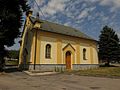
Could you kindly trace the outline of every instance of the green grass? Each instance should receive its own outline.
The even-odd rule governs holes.
[[[116,77],[120,78],[120,67],[100,67],[96,69],[83,70],[75,71],[65,72],[65,73],[78,75],[87,76],[93,76],[106,77]]]
[[[5,65],[18,65],[18,60],[12,60],[14,61],[10,60],[12,61],[7,61],[6,60]]]

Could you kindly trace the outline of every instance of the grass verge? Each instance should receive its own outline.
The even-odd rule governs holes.
[[[17,66],[18,64],[18,60],[12,60],[14,61],[10,60],[12,61],[7,61],[6,60],[5,65],[12,66]]]
[[[74,71],[64,72],[68,74],[73,74],[83,76],[89,76],[102,77],[109,77],[113,78],[111,77],[116,78],[120,78],[120,67],[98,67],[100,68],[92,69],[84,70]]]

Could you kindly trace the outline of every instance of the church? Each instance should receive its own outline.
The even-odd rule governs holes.
[[[20,43],[20,49],[19,62],[19,66],[22,66],[22,68],[29,70],[51,71],[53,71],[59,68],[65,70],[77,70],[90,68],[94,68],[98,67],[98,60],[97,45],[97,41],[88,36],[80,31],[75,29],[71,27],[66,26],[54,23],[44,20],[39,19],[39,17],[33,17],[32,15],[32,11],[28,11],[26,14],[26,19],[23,30]]]

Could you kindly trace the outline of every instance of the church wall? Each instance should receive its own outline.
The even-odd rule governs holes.
[[[48,32],[42,31],[38,31],[38,38],[39,38],[37,42],[37,49],[38,53],[36,53],[37,55],[36,54],[37,58],[36,61],[36,66],[41,67],[45,69],[49,69],[51,66],[51,70],[52,69],[56,67],[64,67],[65,69],[65,52],[63,52],[63,49],[69,42],[74,49],[75,49],[74,53],[75,54],[71,56],[72,60],[72,68],[74,69],[78,69],[82,67],[88,67],[86,66],[92,67],[92,64],[95,68],[98,63],[97,53],[96,48],[96,43],[94,41],[78,38],[64,35]],[[45,56],[45,48],[46,44],[50,44],[51,46],[51,57],[50,59],[46,59]],[[85,48],[87,52],[86,53],[86,60],[83,60],[83,48]],[[33,53],[34,51],[34,47],[31,54],[31,57],[34,57]],[[34,58],[32,58],[31,61],[32,61],[31,65],[34,64]],[[33,43],[33,47],[35,46]],[[34,41],[33,42],[34,44]]]
[[[33,33],[30,31],[32,26],[33,26],[30,20],[29,19],[28,17],[25,23],[27,24],[24,26],[24,33],[23,31],[22,36],[20,48],[19,58],[19,62],[20,66],[22,64],[27,64],[32,61],[30,61],[31,59],[31,46],[33,42],[32,43],[33,39],[32,41],[33,37]]]
[[[97,56],[96,47],[90,46],[92,45],[96,46],[94,45],[95,43],[93,42],[88,40],[84,40],[79,38],[75,38],[68,36],[64,36],[59,34],[55,34],[48,32],[40,32],[41,42],[41,52],[40,56],[43,56],[39,58],[41,59],[40,60],[42,64],[46,63],[50,64],[50,63],[54,64],[57,63],[57,60],[58,58],[57,57],[61,58],[61,63],[59,60],[58,62],[60,62],[59,64],[65,64],[64,57],[62,48],[63,49],[69,42],[75,50],[75,53],[74,64],[89,64],[94,63],[93,64],[95,63],[96,65],[98,58],[97,60]],[[51,60],[46,60],[45,57],[45,46],[47,43],[52,45],[53,49],[52,47],[52,56]],[[86,48],[87,52],[86,54],[87,60],[83,60],[83,48]],[[61,52],[61,55],[60,56],[56,54],[59,52]],[[62,47],[60,49],[59,49],[60,48],[56,46],[59,45]],[[91,56],[90,52],[92,53],[94,54]],[[94,59],[92,63],[92,60],[91,59]],[[91,48],[92,48],[92,52],[91,52]],[[58,49],[60,50],[58,51],[57,51]],[[77,50],[78,48],[79,50],[79,51]],[[92,57],[93,55],[93,58],[90,57]],[[78,56],[80,57],[77,57]]]
[[[93,46],[93,54],[94,54],[93,58],[93,62],[94,64],[98,64],[99,63],[98,60],[98,51],[96,46]]]
[[[91,60],[90,51],[90,45],[89,44],[81,43],[80,44],[80,64],[91,64]],[[86,49],[86,60],[83,59],[83,49]]]
[[[41,46],[40,57],[41,55],[40,59],[40,63],[43,64],[56,64],[57,62],[57,46],[56,39],[54,38],[49,37],[41,36]],[[45,58],[45,49],[47,44],[50,44],[51,46],[51,58]]]
[[[31,60],[31,56],[33,56],[32,53],[32,47],[31,49],[33,41],[33,40],[32,36],[33,38],[33,34],[30,30],[30,32],[28,32],[28,35],[26,44],[27,44],[25,48],[27,49],[28,54],[28,58],[27,63],[31,63],[32,61]]]

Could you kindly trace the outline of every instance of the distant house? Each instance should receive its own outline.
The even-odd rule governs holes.
[[[43,20],[41,20],[37,18],[32,16],[32,11],[28,11],[26,15],[27,15],[26,21],[24,27],[23,33],[22,36],[20,52],[19,60],[19,64],[24,66],[24,67],[29,69],[32,70],[41,70],[46,71],[53,70],[56,68],[60,68],[76,70],[83,68],[89,68],[98,67],[98,63],[97,46],[97,42],[85,34],[80,31],[73,28],[61,25]]]

